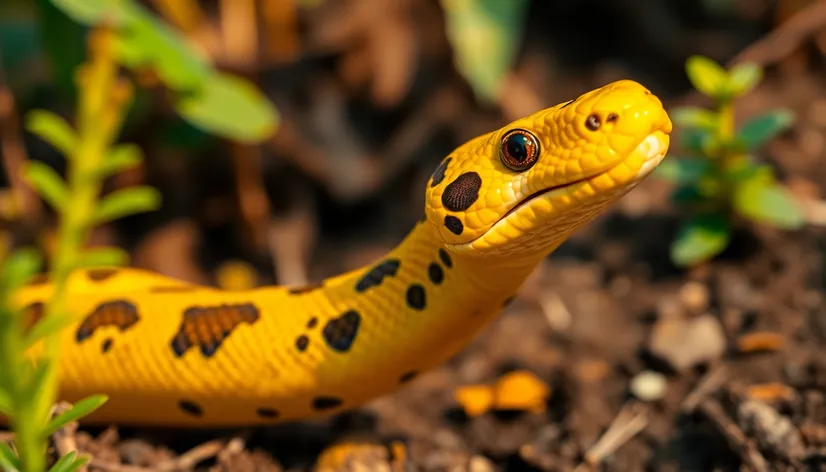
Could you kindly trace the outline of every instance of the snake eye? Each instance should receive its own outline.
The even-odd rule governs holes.
[[[528,131],[521,129],[514,129],[505,134],[501,141],[500,152],[500,157],[504,165],[512,170],[521,172],[527,170],[535,164],[538,158],[540,151],[539,143],[536,137]]]
[[[586,126],[589,130],[594,131],[598,130],[600,128],[601,124],[600,118],[596,114],[592,114],[587,117],[586,122]]]

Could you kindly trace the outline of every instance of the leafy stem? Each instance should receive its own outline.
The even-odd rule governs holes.
[[[758,164],[752,155],[755,151],[790,126],[793,120],[792,114],[785,110],[774,110],[748,120],[738,130],[734,110],[736,100],[754,88],[762,78],[762,70],[753,64],[741,64],[726,70],[710,59],[700,56],[693,56],[686,62],[686,71],[695,89],[715,101],[715,109],[684,107],[673,111],[675,123],[682,128],[682,146],[688,155],[664,161],[656,173],[678,184],[672,195],[672,201],[689,210],[688,217],[671,246],[671,261],[680,266],[689,266],[701,263],[714,257],[726,248],[729,242],[734,218],[738,215],[759,223],[768,224],[785,229],[799,228],[805,223],[801,210],[789,192],[777,181],[770,166]]]

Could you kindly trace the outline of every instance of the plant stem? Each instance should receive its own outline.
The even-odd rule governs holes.
[[[131,89],[117,77],[117,67],[111,49],[111,31],[100,29],[94,31],[90,39],[91,60],[80,68],[78,76],[80,99],[77,121],[78,140],[76,149],[67,158],[69,162],[67,173],[68,194],[57,232],[57,247],[51,262],[54,292],[45,307],[44,318],[70,316],[66,306],[67,280],[81,261],[81,251],[89,233],[102,183],[97,171],[104,162],[111,144],[115,140],[124,116],[124,105],[130,97]],[[40,472],[45,469],[45,440],[43,430],[48,423],[50,411],[57,398],[59,374],[57,369],[60,350],[60,332],[49,334],[45,339],[43,357],[38,360],[46,371],[37,389],[36,400],[20,398],[15,425],[17,435],[16,444],[25,472]],[[15,352],[19,355],[20,345],[18,340]],[[31,389],[27,389],[28,395],[32,395]],[[23,358],[18,364],[23,366]]]

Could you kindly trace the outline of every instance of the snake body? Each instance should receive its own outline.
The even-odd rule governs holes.
[[[68,287],[70,309],[79,319],[63,333],[60,363],[60,397],[70,402],[95,393],[107,393],[109,401],[85,420],[89,423],[208,427],[265,424],[307,419],[357,407],[372,399],[391,392],[454,355],[495,318],[532,270],[573,232],[634,187],[658,165],[668,151],[671,122],[659,99],[638,83],[623,79],[584,94],[575,99],[537,112],[463,144],[443,159],[426,184],[425,215],[398,246],[374,263],[306,287],[271,286],[241,291],[226,291],[190,284],[138,268],[103,268],[73,272]],[[47,282],[25,286],[19,293],[19,303],[35,315],[53,289]]]

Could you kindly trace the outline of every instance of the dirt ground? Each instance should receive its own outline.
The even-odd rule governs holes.
[[[88,470],[130,472],[151,470],[278,471],[586,471],[639,472],[826,471],[826,223],[789,234],[743,222],[728,250],[712,262],[688,271],[677,270],[668,260],[669,245],[679,225],[680,213],[668,203],[669,185],[651,177],[598,220],[572,237],[538,270],[496,322],[451,362],[410,382],[404,389],[352,412],[324,420],[239,431],[152,430],[121,427],[64,431],[54,439],[57,450],[74,445],[94,457]],[[391,64],[359,62],[356,40],[339,49],[335,15],[318,15],[316,31],[334,31],[312,39],[345,64],[300,64],[275,76],[272,93],[285,118],[283,134],[268,147],[268,157],[261,166],[240,147],[207,146],[186,151],[147,146],[148,165],[113,185],[147,181],[164,192],[164,210],[149,217],[132,217],[95,235],[97,242],[113,242],[129,249],[136,265],[197,282],[213,283],[215,269],[228,259],[244,259],[258,270],[259,284],[305,277],[285,270],[273,276],[270,250],[311,254],[306,278],[316,280],[368,262],[397,243],[420,215],[423,183],[438,161],[457,143],[496,126],[526,105],[515,90],[498,113],[468,105],[469,95],[455,75],[440,72],[450,61],[444,39],[418,40],[430,59],[418,62],[416,78],[395,92],[365,86]],[[688,90],[681,66],[688,50],[729,59],[771,29],[755,19],[724,27],[727,33],[699,32],[697,14],[687,5],[672,38],[655,28],[661,11],[652,7],[626,11],[610,2],[591,2],[609,10],[592,31],[547,22],[561,16],[571,25],[586,24],[595,8],[569,2],[559,7],[536,7],[525,54],[514,74],[533,86],[541,103],[557,103],[584,89],[632,74],[661,92],[667,107],[707,103]],[[763,55],[771,68],[764,83],[737,104],[738,121],[778,106],[790,107],[798,116],[794,127],[761,152],[759,158],[771,163],[798,196],[814,200],[826,197],[826,82],[823,78],[822,52],[813,55],[809,49]],[[469,414],[457,393],[473,385],[492,385],[509,372],[530,373],[528,387],[510,391],[515,406]],[[276,223],[268,229],[282,238],[270,245],[248,242],[263,234],[245,204],[244,190],[255,189],[261,173]],[[147,119],[127,136],[139,143],[154,142],[156,121]],[[558,52],[564,73],[542,65],[546,45]],[[50,161],[49,151],[29,142],[30,153]],[[390,103],[377,108],[362,103],[379,97]],[[610,40],[612,56],[624,58],[613,62],[602,55]],[[423,21],[442,21],[426,7]],[[325,180],[324,175],[346,175],[351,179]],[[294,221],[277,220],[285,213],[298,215]],[[528,396],[547,390],[539,401]],[[630,53],[632,45],[649,53]]]

